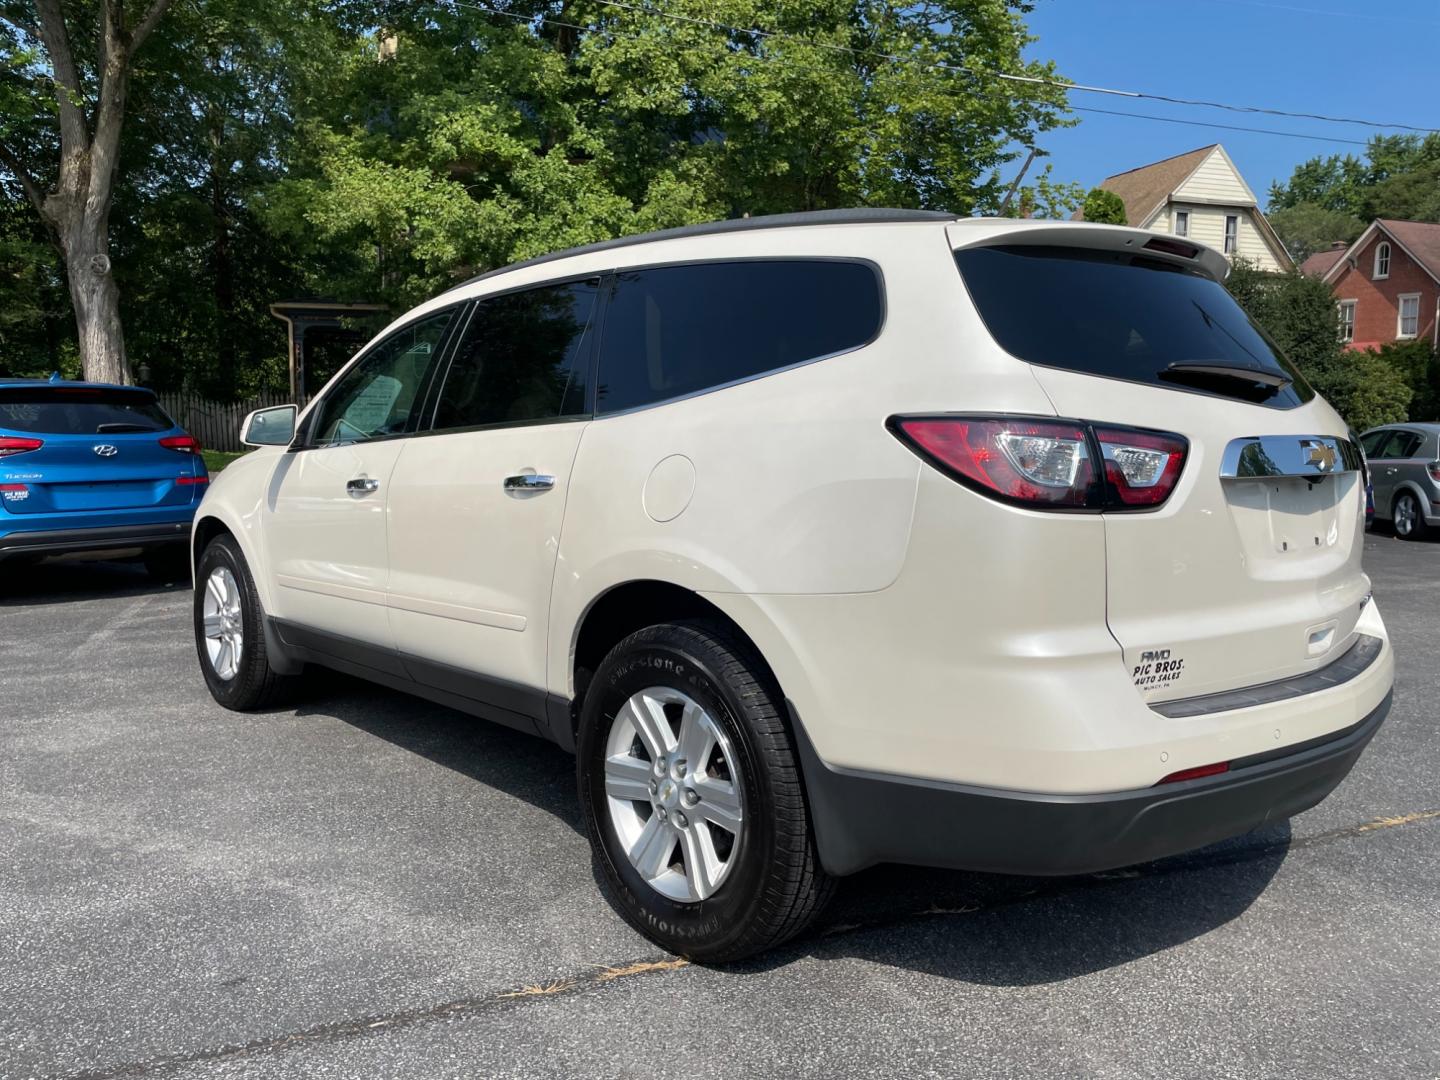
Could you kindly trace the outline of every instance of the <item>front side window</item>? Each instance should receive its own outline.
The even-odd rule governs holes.
[[[409,324],[369,350],[320,401],[312,445],[335,445],[398,435],[413,429],[422,395],[454,310],[448,310]]]
[[[1225,216],[1224,249],[1224,254],[1234,254],[1238,252],[1238,216],[1234,215]]]
[[[509,423],[536,422],[587,414],[586,396],[590,349],[587,335],[598,296],[598,280],[537,288],[481,300],[457,345],[439,396],[434,429],[445,430]]]
[[[1356,301],[1343,301],[1338,304],[1339,337],[1342,343],[1349,343],[1353,341],[1356,309]]]
[[[1181,237],[1187,237],[1189,234],[1189,223],[1190,215],[1188,211],[1179,210],[1175,212],[1175,220],[1174,235]]]
[[[1399,297],[1398,316],[1398,336],[1402,338],[1413,338],[1418,335],[1419,321],[1420,298],[1419,294],[1407,294]]]
[[[596,405],[598,413],[612,413],[710,389],[863,346],[878,334],[883,318],[883,298],[877,272],[865,263],[821,260],[761,260],[675,266],[616,272],[601,341]]]
[[[1010,354],[1029,363],[1098,376],[1242,399],[1272,407],[1291,408],[1315,396],[1300,374],[1217,281],[1169,263],[1130,253],[1055,246],[1003,245],[964,248],[955,252],[956,263],[978,311],[993,339]],[[1243,375],[1253,370],[1267,377],[1251,383]]]
[[[1373,278],[1378,280],[1388,278],[1390,270],[1391,250],[1390,243],[1382,242],[1377,246],[1375,254]]]

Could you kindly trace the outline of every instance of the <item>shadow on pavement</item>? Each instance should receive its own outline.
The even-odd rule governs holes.
[[[57,604],[96,599],[176,592],[189,593],[192,582],[181,574],[169,582],[162,582],[150,576],[142,562],[79,556],[60,556],[32,562],[15,559],[0,560],[0,607]]]
[[[489,786],[521,799],[549,813],[579,833],[582,827],[577,801],[574,758],[549,742],[400,692],[314,666],[306,671],[294,705],[298,717],[320,712]]]
[[[1036,879],[894,867],[875,868],[844,882],[815,937],[795,944],[796,949],[818,958],[853,957],[984,985],[1014,987],[1050,984],[1112,968],[1169,949],[1217,929],[1244,913],[1264,891],[1286,857],[1291,835],[1288,821],[1203,850],[1134,868],[1083,877]]]
[[[1285,858],[1291,835],[1287,822],[1197,852],[1110,874],[1043,879],[889,866],[877,867],[842,881],[833,902],[810,934],[768,956],[727,968],[737,974],[781,967],[807,955],[822,959],[852,957],[986,985],[1025,986],[1053,983],[1128,963],[1208,933],[1241,915],[1264,890]],[[540,808],[577,832],[581,831],[572,757],[550,743],[342,675],[316,670],[307,676],[298,714],[319,711]],[[593,867],[576,865],[576,880],[591,878]]]

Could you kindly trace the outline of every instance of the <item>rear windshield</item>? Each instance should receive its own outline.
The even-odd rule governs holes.
[[[174,424],[149,391],[102,388],[41,386],[0,388],[0,431],[6,430],[42,434],[81,435],[160,432],[172,428]]]
[[[955,257],[964,281],[991,335],[1007,352],[1030,363],[1106,377],[1219,395],[1281,408],[1290,408],[1311,399],[1315,394],[1269,339],[1218,282],[1165,262],[1125,253],[1056,247],[1012,245],[961,249]],[[1263,373],[1252,381],[1242,371],[1223,373],[1238,368]]]

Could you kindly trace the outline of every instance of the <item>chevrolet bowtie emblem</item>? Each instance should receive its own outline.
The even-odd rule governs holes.
[[[1320,472],[1330,472],[1334,469],[1337,458],[1336,450],[1330,444],[1314,440],[1301,440],[1301,449],[1305,456],[1305,462]]]

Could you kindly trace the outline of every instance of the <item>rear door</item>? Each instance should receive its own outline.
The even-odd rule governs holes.
[[[150,391],[136,388],[36,384],[0,388],[0,436],[6,437],[9,452],[0,457],[3,509],[13,515],[66,514],[188,506],[201,496],[205,471],[193,444],[165,413]]]
[[[1165,700],[1258,684],[1311,669],[1337,657],[1349,643],[1369,581],[1361,570],[1364,511],[1364,477],[1342,421],[1306,384],[1226,292],[1191,259],[1135,252],[1131,233],[1105,251],[1028,245],[957,251],[966,284],[994,338],[1011,354],[1027,361],[1060,416],[1181,434],[1189,445],[1177,488],[1158,509],[1105,513],[1107,620],[1139,692],[1149,700]]]
[[[1378,447],[1372,458],[1372,472],[1376,507],[1387,519],[1392,516],[1393,503],[1402,481],[1422,482],[1426,462],[1418,458],[1424,439],[1423,433],[1407,429],[1396,429]]]
[[[480,300],[459,337],[439,386],[432,431],[408,441],[394,472],[389,507],[390,578],[388,604],[398,646],[416,679],[517,713],[527,705],[497,683],[544,687],[549,602],[572,466],[591,411],[590,372],[598,278],[526,289]],[[487,677],[483,684],[470,677],[475,672]]]

